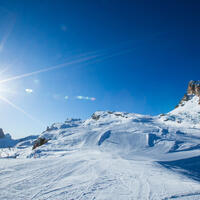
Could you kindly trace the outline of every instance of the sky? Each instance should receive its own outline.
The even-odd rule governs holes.
[[[68,118],[78,118],[85,119],[91,116],[96,110],[104,110],[119,111],[155,115],[168,112],[175,107],[186,91],[188,82],[200,79],[200,61],[199,57],[200,47],[200,28],[199,24],[200,18],[200,2],[191,0],[155,1],[131,0],[72,0],[0,0],[0,123],[2,128],[14,138],[24,137],[33,134],[39,134],[54,122],[63,122]]]

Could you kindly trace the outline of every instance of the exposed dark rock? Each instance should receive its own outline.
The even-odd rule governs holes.
[[[187,101],[191,98],[187,95],[189,94],[185,94],[182,99],[182,101]]]
[[[56,124],[51,125],[53,126],[47,126],[46,130],[44,131],[43,132],[43,133],[47,131],[59,130],[57,129],[59,128],[54,125]]]
[[[193,95],[195,95],[199,97],[200,98],[200,81],[190,81],[188,85],[187,93],[185,94],[179,103],[175,108],[179,107],[180,106],[184,106],[184,103],[191,99]],[[200,99],[199,100],[199,105],[200,103]]]
[[[115,113],[115,117],[116,116],[124,117],[121,113]]]
[[[46,131],[50,131],[52,129],[48,126],[47,125]]]
[[[192,95],[196,95],[200,97],[200,81],[190,81],[188,86],[187,93],[187,94]]]
[[[162,117],[166,115],[167,114],[162,113],[158,116],[161,117]]]
[[[92,116],[92,119],[97,120],[99,120],[100,119],[100,115],[98,115],[94,113]]]
[[[42,145],[47,143],[49,141],[47,139],[43,138],[38,138],[34,143],[33,147],[31,148],[33,149],[38,148],[36,147],[42,146]]]
[[[0,138],[4,138],[5,136],[4,132],[2,128],[0,128]]]
[[[176,108],[180,106],[183,106],[185,104],[183,103],[189,100],[190,100],[190,96],[188,94],[184,94],[183,98],[181,100],[177,106],[176,107]]]

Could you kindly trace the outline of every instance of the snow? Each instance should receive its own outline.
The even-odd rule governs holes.
[[[47,143],[33,150],[32,147],[36,137],[32,136],[19,140],[13,140],[9,138],[0,139],[0,177],[2,181],[0,183],[0,199],[12,200],[25,199],[70,199],[112,200],[131,199],[151,200],[184,199],[200,199],[200,175],[199,171],[200,163],[199,159],[200,153],[200,112],[199,97],[195,96],[191,96],[190,100],[167,114],[157,116],[153,116],[119,112],[101,111],[95,112],[92,117],[84,121],[77,119],[69,119],[62,123],[56,123],[49,127],[39,137],[48,139]]]
[[[124,159],[120,157],[98,151],[81,151],[63,157],[43,159],[12,159],[8,160],[4,159],[1,160],[1,180],[5,180],[0,183],[1,194],[0,195],[1,199],[38,199],[42,200],[47,199],[118,199],[169,199],[173,196],[187,196],[187,199],[199,198],[199,183],[180,174],[175,173],[153,162],[146,160],[139,160],[135,159],[131,160]]]
[[[184,104],[177,107],[177,108],[170,112],[166,115],[168,117],[169,121],[173,121],[177,123],[178,122],[180,126],[184,126],[183,125],[187,126],[191,126],[192,125],[194,127],[200,128],[200,110],[199,97],[195,95],[190,95],[190,100],[182,103]],[[167,119],[166,117],[165,121]]]

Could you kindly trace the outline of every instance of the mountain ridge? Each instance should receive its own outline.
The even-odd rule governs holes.
[[[0,148],[1,165],[0,170],[0,177],[3,181],[1,187],[0,199],[12,200],[25,199],[52,200],[56,199],[105,200],[139,200],[161,200],[180,199],[195,200],[200,199],[200,174],[199,172],[200,164],[199,160],[200,156],[200,112],[199,97],[195,94],[189,94],[190,98],[185,101],[175,109],[165,114],[154,116],[122,112],[106,111],[97,111],[88,120],[73,119],[69,119],[62,123],[54,123],[38,136],[31,136],[18,141],[15,141],[10,138],[6,141],[16,142],[11,148]]]
[[[31,146],[27,146],[28,151],[24,152],[25,147],[22,152],[22,155],[26,157],[33,157],[42,156],[43,145],[46,147],[54,145],[58,143],[57,148],[58,146],[69,145],[69,149],[65,149],[62,151],[68,150],[76,143],[82,147],[84,143],[88,142],[93,148],[97,146],[102,146],[105,141],[105,145],[110,146],[114,149],[118,142],[119,138],[123,141],[126,136],[131,138],[125,140],[128,146],[134,150],[133,145],[129,145],[129,139],[131,140],[136,139],[141,142],[139,145],[141,150],[141,144],[144,149],[147,147],[155,147],[154,143],[158,145],[164,142],[169,143],[174,139],[174,143],[176,143],[176,136],[178,132],[183,133],[182,135],[187,134],[193,127],[193,131],[196,135],[196,129],[200,129],[200,113],[199,96],[196,94],[200,91],[198,89],[200,86],[200,81],[190,81],[188,85],[187,93],[184,97],[176,108],[168,113],[155,116],[137,114],[124,112],[104,111],[96,111],[88,120],[74,119],[68,119],[63,123],[55,123],[50,126],[43,132],[39,135],[37,139],[33,138],[26,143]],[[8,147],[18,148],[17,145],[22,140],[12,140],[12,145]],[[172,144],[165,152],[170,152],[174,148]],[[73,144],[66,144],[67,139],[70,139]],[[120,129],[123,132],[127,132],[127,134],[117,133]],[[131,134],[135,126],[136,127],[135,134]],[[14,157],[20,157],[20,151],[16,151],[19,152]],[[72,135],[76,137],[75,141],[71,139]],[[81,135],[76,132],[82,132],[85,133]],[[142,125],[141,131],[137,130]],[[101,143],[103,136],[106,137]],[[110,141],[113,136],[113,142]],[[107,137],[105,133],[109,133]],[[7,156],[11,156],[9,152]],[[108,140],[111,143],[108,145]],[[60,143],[58,141],[62,139]],[[192,146],[196,146],[196,143]],[[5,145],[1,146],[5,148]]]

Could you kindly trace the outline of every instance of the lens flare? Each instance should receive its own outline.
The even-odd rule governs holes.
[[[79,64],[89,64],[94,63],[101,62],[107,59],[127,53],[134,50],[135,48],[120,49],[112,48],[106,48],[108,49],[104,49],[97,51],[84,53],[76,56],[76,59],[60,64],[49,67],[35,71],[15,76],[9,77],[11,78],[4,79],[0,81],[0,91],[8,92],[12,92],[7,89],[3,89],[3,84],[11,81],[20,79],[32,76],[38,74],[58,69],[70,66],[70,65]],[[3,96],[0,96],[0,99],[14,108],[24,114],[31,119],[37,122],[41,123],[40,121],[36,120],[36,119],[21,108]],[[84,99],[94,101],[97,99],[93,97],[88,97],[78,96],[77,99]],[[27,92],[32,93],[32,90],[28,89],[24,90]]]

